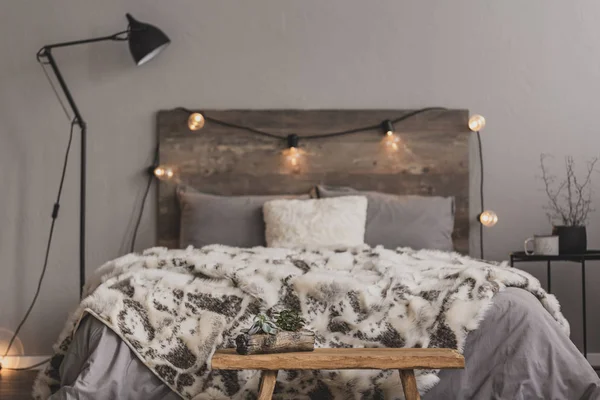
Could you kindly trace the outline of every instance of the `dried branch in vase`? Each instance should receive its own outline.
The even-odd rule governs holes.
[[[544,208],[551,223],[555,225],[574,226],[584,226],[586,223],[591,212],[596,211],[592,207],[592,175],[595,170],[595,166],[598,161],[598,156],[587,162],[585,172],[582,179],[578,178],[575,172],[575,162],[571,156],[565,157],[566,178],[559,180],[556,175],[551,174],[545,162],[549,156],[541,153],[540,160],[541,171],[546,193],[549,199],[548,203]]]

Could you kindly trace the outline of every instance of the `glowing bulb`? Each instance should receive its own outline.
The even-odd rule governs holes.
[[[284,159],[286,163],[290,166],[294,168],[299,167],[299,166],[301,162],[301,158],[303,154],[302,150],[296,147],[290,147],[284,150],[283,151]]]
[[[154,170],[154,174],[158,179],[162,180],[166,180],[170,179],[174,176],[174,172],[172,168],[159,166],[159,167],[155,168]]]
[[[480,214],[478,219],[481,224],[487,227],[491,227],[495,225],[498,221],[498,217],[496,213],[490,210],[486,210]]]
[[[158,167],[154,169],[154,175],[158,178],[162,178],[165,174],[165,169],[161,167]]]
[[[392,136],[394,133],[394,128],[393,124],[391,120],[384,120],[381,124],[381,128],[384,133],[388,136]]]
[[[471,131],[478,132],[482,130],[485,126],[486,122],[484,117],[480,115],[474,115],[470,117],[468,124]]]
[[[289,161],[292,166],[297,166],[298,164],[298,159],[300,155],[300,154],[297,148],[296,147],[292,147],[288,149],[288,153],[287,157]]]
[[[21,367],[21,359],[24,353],[24,348],[21,339],[17,336],[15,340],[12,345],[8,355],[7,356],[3,356],[6,351],[9,342],[13,335],[13,332],[9,330],[4,328],[0,328],[0,362],[4,368],[16,368]]]
[[[188,121],[188,126],[190,130],[195,131],[200,129],[204,126],[205,122],[205,120],[204,116],[200,113],[193,113],[189,116]]]
[[[399,146],[401,141],[400,137],[396,134],[390,134],[392,135],[386,134],[386,135],[383,140],[384,140],[384,144],[390,149],[393,151],[396,151],[401,147]]]
[[[299,163],[299,158],[302,154],[302,151],[298,147],[299,141],[299,137],[295,134],[291,134],[286,137],[287,144],[287,148],[283,152],[285,158],[289,164],[293,167],[297,167]]]

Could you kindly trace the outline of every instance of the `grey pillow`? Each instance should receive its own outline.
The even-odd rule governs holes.
[[[400,196],[370,191],[359,191],[346,187],[335,187],[319,185],[316,192],[320,198],[326,198],[359,194],[367,197],[368,202],[365,241],[370,246],[382,245],[386,248],[409,247],[416,249],[433,249],[450,251],[454,249],[452,238],[452,234],[454,227],[454,197],[449,197],[404,195]]]
[[[283,198],[308,199],[309,195],[293,196],[220,196],[201,193],[185,187],[181,187],[177,189],[181,215],[180,222],[180,247],[184,248],[190,245],[200,247],[211,244],[219,244],[240,247],[266,246],[265,233],[265,227],[262,208],[264,203],[270,200]]]

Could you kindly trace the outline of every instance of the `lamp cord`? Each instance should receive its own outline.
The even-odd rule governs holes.
[[[139,228],[143,214],[146,202],[152,183],[154,180],[153,169],[157,166],[159,155],[159,151],[158,146],[155,151],[154,161],[153,162],[152,171],[149,171],[147,183],[146,187],[141,203],[139,212],[135,226],[133,232],[131,244],[130,248],[130,252],[133,253],[135,248],[135,244]]]
[[[44,63],[38,54],[37,59],[53,91],[67,118],[70,122],[70,130],[69,137],[65,153],[61,176],[56,201],[54,204],[51,216],[52,220],[48,237],[44,261],[37,288],[32,301],[25,314],[15,330],[2,357],[6,357],[13,345],[19,333],[29,316],[39,296],[41,290],[41,286],[47,269],[49,258],[49,254],[53,237],[55,224],[60,208],[60,201],[64,184],[69,155],[73,137],[74,129],[76,122],[69,114],[65,105],[60,96],[45,67],[46,63]],[[4,368],[14,370],[24,370],[34,368],[48,361],[43,362],[26,368],[12,369],[14,368]],[[2,368],[0,363],[0,369]]]
[[[478,146],[478,151],[480,166],[480,208],[481,206],[480,216],[484,212],[485,208],[484,207],[484,169],[482,147],[482,143],[480,134],[477,130],[476,135]],[[480,252],[480,258],[484,260],[484,250],[483,229],[483,225],[480,220],[479,226]]]
[[[56,201],[54,204],[51,216],[52,219],[49,232],[45,254],[43,265],[34,297],[24,316],[18,325],[12,336],[4,353],[3,357],[7,356],[22,327],[25,323],[38,299],[45,274],[47,269],[56,220],[58,216],[60,207],[60,202],[66,174],[75,125],[76,125],[76,121],[72,119],[68,142],[65,153],[61,176]],[[36,366],[31,366],[29,368],[33,368]]]
[[[16,371],[23,371],[30,370],[45,364],[49,362],[51,359],[51,357],[40,362],[27,367],[18,368],[4,367],[3,368],[0,364],[0,370],[5,369],[5,370]]]

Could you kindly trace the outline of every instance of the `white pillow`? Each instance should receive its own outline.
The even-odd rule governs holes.
[[[334,198],[303,200],[289,200],[279,199],[266,202],[263,207],[263,213],[266,226],[266,241],[268,247],[296,248],[301,247],[325,247],[338,246],[350,247],[364,244],[367,204],[367,198],[363,196],[346,196]]]

